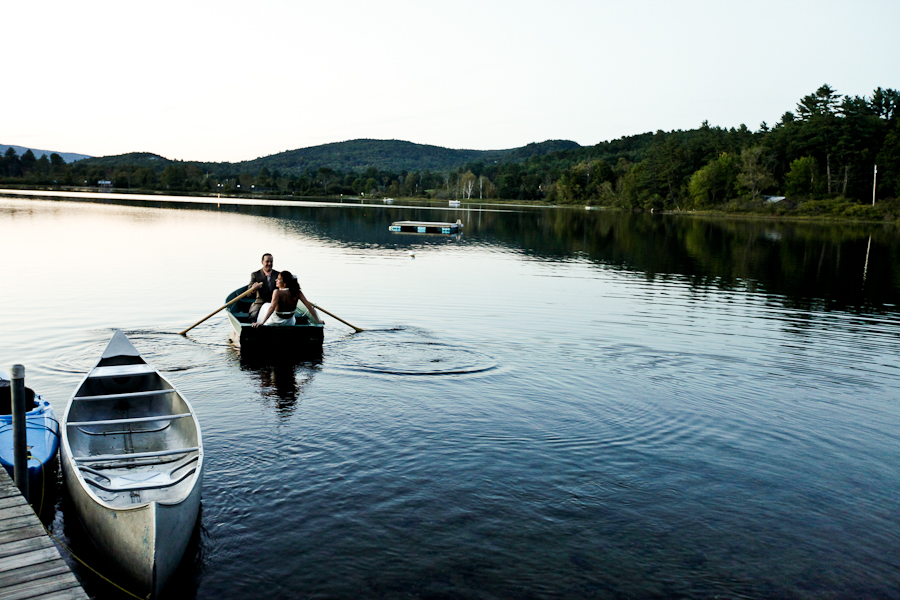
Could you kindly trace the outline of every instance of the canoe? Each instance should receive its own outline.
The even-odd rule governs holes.
[[[29,499],[34,506],[40,506],[43,493],[55,485],[58,465],[58,452],[60,436],[60,428],[53,409],[49,403],[31,389],[26,387],[26,404],[29,409],[26,413],[26,441],[28,448]],[[10,377],[0,370],[0,462],[10,476],[14,477],[13,427],[12,422]]]
[[[180,563],[193,532],[199,514],[203,456],[200,427],[191,405],[156,369],[145,361],[124,334],[117,330],[94,368],[89,371],[68,403],[63,421],[62,466],[66,486],[78,517],[93,543],[141,589],[141,593],[157,595]]]
[[[248,314],[253,301],[252,296],[248,296],[227,307],[226,312],[234,332],[233,338],[243,352],[290,355],[310,355],[321,353],[324,336],[324,325],[316,321],[309,313],[308,309],[300,302],[295,310],[295,325],[264,326],[253,328]],[[241,286],[226,297],[226,305],[248,289]]]

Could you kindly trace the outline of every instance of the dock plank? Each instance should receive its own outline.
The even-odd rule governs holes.
[[[0,590],[5,586],[18,584],[64,573],[70,572],[68,565],[61,559],[41,563],[29,565],[1,573],[0,574]]]
[[[40,521],[4,469],[0,469],[0,600],[88,600],[88,596],[52,541]]]
[[[25,504],[24,505],[9,507],[4,509],[0,509],[0,520],[29,515],[33,516],[36,519],[34,512],[29,505]]]
[[[80,584],[71,572],[9,586],[3,589],[1,593],[4,600],[22,600],[30,598],[41,597],[42,595],[65,590],[72,588],[80,588]]]
[[[81,587],[72,587],[64,590],[61,590],[47,594],[44,594],[38,597],[33,597],[37,600],[90,600]]]
[[[54,547],[48,536],[42,536],[40,537],[32,538],[0,544],[0,558],[3,558],[27,552],[38,550],[49,547]]]
[[[5,498],[10,497],[21,496],[20,490],[14,486],[8,486],[0,485],[0,498]]]
[[[34,523],[34,519],[33,514],[31,515],[26,514],[21,516],[0,520],[0,532],[11,530],[26,526]]]
[[[44,528],[38,524],[30,523],[19,527],[0,530],[0,545],[7,543],[46,535]]]
[[[0,573],[30,565],[60,559],[60,555],[58,551],[55,547],[49,547],[40,550],[12,556],[0,558]],[[2,590],[0,590],[0,595],[2,595]]]
[[[0,499],[0,511],[4,508],[16,506],[27,506],[27,503],[21,495],[15,495]]]

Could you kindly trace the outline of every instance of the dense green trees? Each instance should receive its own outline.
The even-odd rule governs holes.
[[[693,207],[702,209],[712,207],[735,194],[739,171],[739,164],[737,158],[732,154],[723,152],[720,156],[712,160],[706,165],[694,173],[690,178],[688,188]]]
[[[743,127],[727,130],[703,124],[699,129],[690,131],[657,132],[644,148],[637,147],[631,150],[638,160],[619,172],[601,195],[599,183],[587,185],[587,162],[576,162],[561,171],[550,199],[556,202],[650,208],[694,208],[733,207],[735,202],[761,210],[762,194],[787,195],[791,202],[839,200],[870,202],[873,170],[877,160],[880,165],[878,195],[881,199],[896,197],[900,191],[900,129],[900,92],[877,88],[870,98],[844,97],[827,85],[800,99],[795,112],[787,112],[772,129],[764,123],[754,133]]]

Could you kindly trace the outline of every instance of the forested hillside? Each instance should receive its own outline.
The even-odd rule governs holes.
[[[493,198],[607,206],[631,209],[789,212],[900,219],[898,202],[883,202],[871,208],[874,167],[878,165],[876,197],[882,201],[900,196],[900,92],[878,88],[869,97],[843,96],[826,84],[802,99],[774,125],[763,123],[754,131],[743,125],[728,129],[703,124],[695,130],[647,133],[582,147],[573,142],[551,141],[506,151],[454,150],[399,141],[358,140],[291,151],[242,163],[179,163],[150,154],[135,154],[91,159],[69,164],[8,151],[0,161],[0,183],[38,185],[95,185],[98,180],[113,180],[115,187],[178,191],[269,194],[301,196],[353,194],[473,199]],[[787,196],[780,203],[766,202],[767,196]]]
[[[215,163],[193,162],[187,163],[218,177],[226,177],[242,173],[256,174],[264,168],[271,172],[277,171],[283,175],[296,177],[323,169],[330,169],[337,172],[362,172],[368,169],[392,173],[419,171],[450,172],[470,162],[520,162],[531,157],[580,147],[577,143],[565,140],[550,140],[510,150],[459,150],[395,140],[380,140],[360,139],[293,150],[238,163]],[[146,167],[161,171],[174,161],[150,153],[131,153],[122,155],[91,158],[82,162],[84,166],[120,167],[125,166]]]

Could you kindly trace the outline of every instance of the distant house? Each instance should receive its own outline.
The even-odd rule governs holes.
[[[113,181],[103,180],[98,180],[97,185],[101,188],[108,189],[112,189],[113,185]]]

